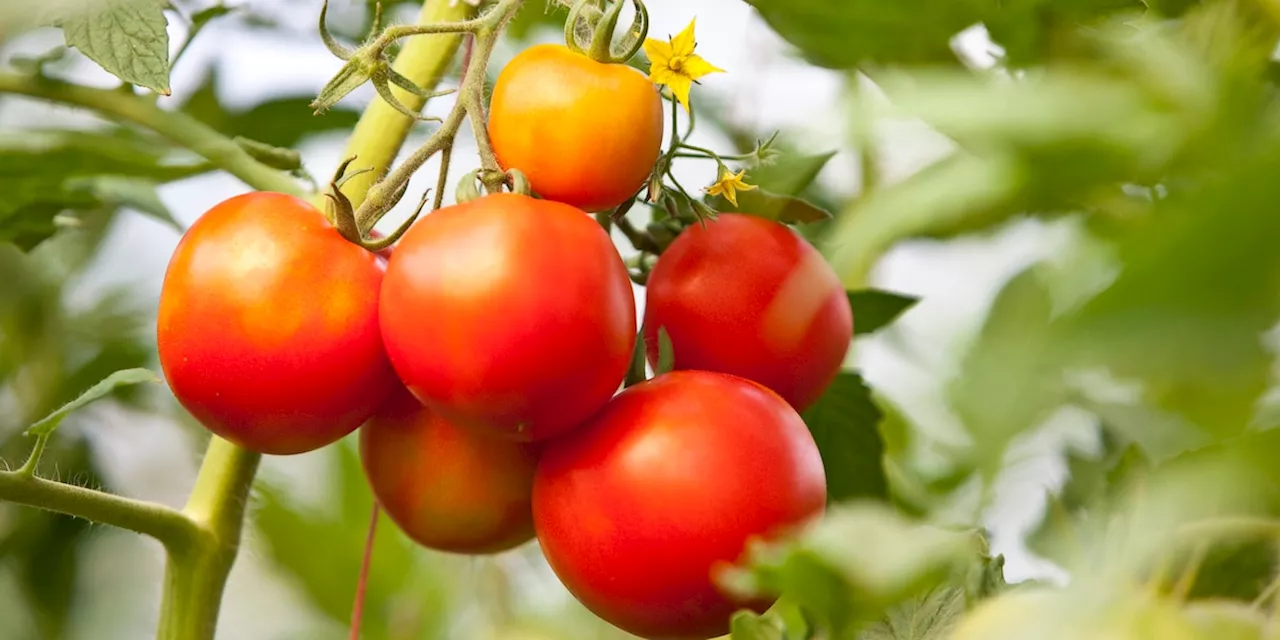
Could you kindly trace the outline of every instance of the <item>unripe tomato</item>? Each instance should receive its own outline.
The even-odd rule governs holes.
[[[232,197],[203,214],[186,232],[170,260],[160,295],[157,335],[160,361],[169,385],[180,403],[212,432],[248,449],[269,454],[293,454],[313,450],[342,438],[371,416],[395,384],[394,375],[382,346],[377,316],[378,293],[385,269],[383,260],[343,238],[314,206],[289,195],[259,192]]]
[[[635,300],[623,261],[607,234],[586,213],[564,204],[504,193],[441,209],[419,220],[398,242],[382,287],[380,312],[383,337],[393,365],[408,388],[433,411],[458,424],[493,429],[520,440],[539,440],[566,432],[596,412],[618,390],[627,369],[636,338]]]
[[[473,554],[496,553],[519,545],[533,538],[531,494],[536,458],[531,445],[455,425],[426,408],[406,390],[401,387],[360,431],[360,450],[363,467],[377,501],[390,518],[411,538],[427,548],[456,553]]]
[[[547,561],[570,592],[599,617],[630,633],[652,639],[703,639],[727,633],[730,614],[740,606],[759,608],[770,603],[734,603],[714,586],[712,573],[720,564],[739,560],[750,537],[768,539],[803,524],[825,512],[826,488],[822,459],[812,437],[798,414],[774,392],[745,379],[713,372],[684,371],[665,374],[626,389],[572,436],[547,443],[535,477],[533,504],[535,528]]]
[[[527,176],[534,191],[545,198],[595,212],[614,208],[638,192],[649,176],[660,154],[664,121],[662,100],[656,88],[643,74],[624,64],[603,64],[560,45],[543,44],[532,47],[515,56],[498,75],[493,91],[487,129],[502,168],[517,168]]]
[[[831,267],[812,245],[782,224],[754,216],[725,213],[713,221],[688,226],[661,255],[647,280],[644,328],[648,360],[656,364],[659,353],[658,329],[665,328],[671,339],[675,368],[724,372],[744,377],[770,387],[800,411],[815,403],[839,371],[852,338],[853,320],[844,288]]]

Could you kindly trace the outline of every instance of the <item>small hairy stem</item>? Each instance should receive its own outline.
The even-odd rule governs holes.
[[[359,165],[373,170],[343,184],[342,191],[356,207],[362,205],[373,182],[386,173],[416,121],[405,116],[379,97],[373,99],[362,115],[351,136],[344,157],[357,156]],[[422,89],[433,90],[445,75],[462,39],[462,32],[451,32],[442,35],[412,39],[401,50],[392,67],[395,71]],[[426,0],[418,21],[424,25],[449,23],[474,17],[477,8],[468,3],[445,0]],[[426,98],[394,86],[391,91],[408,109],[420,110],[426,102]]]
[[[0,472],[0,501],[35,507],[121,528],[155,538],[171,548],[188,546],[200,535],[197,523],[180,512],[159,504],[127,498],[100,491],[74,485],[53,481],[14,471]]]
[[[284,172],[272,168],[256,160],[232,140],[200,122],[182,113],[162,109],[154,103],[130,93],[85,87],[43,77],[0,72],[0,92],[27,96],[91,109],[115,121],[137,125],[149,129],[202,156],[255,189],[303,196],[303,190],[300,183]]]

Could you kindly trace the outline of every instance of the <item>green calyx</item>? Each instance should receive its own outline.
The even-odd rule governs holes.
[[[476,200],[483,196],[480,185],[489,179],[484,169],[476,169],[464,175],[460,180],[455,192],[455,201],[460,204]],[[531,186],[526,175],[519,170],[512,168],[501,174],[502,184],[508,187],[511,193],[527,196],[532,196]],[[490,174],[495,178],[499,175],[495,172]],[[489,193],[496,193],[492,189]]]
[[[578,0],[573,6],[565,23],[564,36],[566,44],[571,50],[605,64],[623,64],[640,50],[647,35],[649,20],[647,10],[642,0],[630,0],[635,8],[634,20],[621,39],[614,43],[614,34],[625,0]]]

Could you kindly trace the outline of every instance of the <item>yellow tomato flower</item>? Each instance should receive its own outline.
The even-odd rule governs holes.
[[[692,84],[702,77],[711,73],[724,72],[693,52],[697,44],[694,38],[695,19],[690,22],[687,28],[667,42],[649,38],[644,42],[644,50],[650,61],[650,80],[656,84],[667,86],[682,105],[689,111],[688,96]]]
[[[745,173],[745,169],[740,171],[736,174],[732,173],[726,168],[719,180],[711,186],[705,189],[706,193],[713,196],[722,195],[731,203],[735,206],[738,206],[737,199],[737,191],[751,191],[758,187],[746,183],[743,179]]]

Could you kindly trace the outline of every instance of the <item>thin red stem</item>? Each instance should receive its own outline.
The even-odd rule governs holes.
[[[352,609],[349,640],[359,640],[361,624],[363,616],[365,600],[378,520],[380,511],[376,501],[373,508],[365,544],[361,568],[358,580]]]

